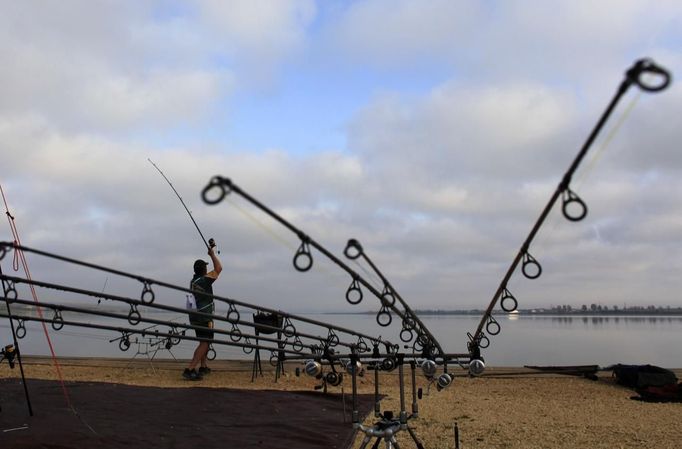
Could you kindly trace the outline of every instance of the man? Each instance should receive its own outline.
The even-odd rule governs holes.
[[[209,272],[207,270],[208,263],[203,260],[199,259],[194,262],[194,275],[189,286],[195,298],[197,311],[208,314],[214,314],[214,306],[212,285],[218,277],[222,270],[222,266],[214,251],[214,247],[211,246],[208,253],[213,265],[213,270]],[[195,329],[197,337],[202,339],[194,352],[193,357],[188,367],[184,371],[182,376],[186,379],[195,381],[203,379],[203,375],[211,373],[207,365],[207,355],[210,347],[210,343],[214,336],[212,319],[195,313],[189,312],[190,325],[203,327],[203,329]]]

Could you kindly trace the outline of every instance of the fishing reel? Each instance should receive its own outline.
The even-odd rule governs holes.
[[[169,337],[165,339],[165,344],[164,346],[166,350],[170,350],[174,346],[179,344],[181,340],[181,336],[185,336],[186,330],[180,331],[174,326],[168,331]]]
[[[11,369],[13,369],[15,365],[14,360],[18,352],[12,344],[6,346],[0,350],[0,362],[6,359]]]
[[[315,390],[323,389],[326,393],[326,386],[329,385],[336,387],[340,385],[343,381],[343,374],[336,371],[332,364],[332,370],[323,375],[322,363],[316,360],[308,360],[304,366],[304,373],[309,376],[322,381],[322,384],[315,386]],[[351,374],[353,369],[359,369],[358,365],[355,368],[351,362],[343,366]],[[298,367],[295,373],[299,374],[300,372]]]
[[[483,360],[481,359],[472,359],[469,363],[469,368],[468,366],[469,373],[471,376],[478,377],[482,375],[485,370],[485,364]]]
[[[358,360],[354,362],[351,360],[349,360],[342,364],[349,375],[354,375],[354,374],[361,377],[364,375],[364,370],[362,366],[362,363]]]
[[[322,371],[322,366],[320,362],[314,360],[310,360],[305,363],[304,370],[305,374],[311,377],[316,378],[321,375]]]
[[[440,391],[444,389],[449,387],[452,383],[453,381],[453,377],[449,373],[445,372],[439,376],[436,382],[436,386],[438,391]]]
[[[334,371],[329,371],[325,376],[325,383],[335,387],[339,386],[343,381],[343,375],[342,373],[338,373]]]
[[[433,378],[436,373],[437,369],[437,365],[435,361],[428,359],[424,361],[423,361],[421,365],[421,368],[424,376],[428,379],[433,379]]]
[[[217,245],[214,238],[209,238],[208,243],[209,250],[215,249]],[[220,250],[216,250],[216,254],[220,254]]]
[[[452,384],[453,380],[453,376],[449,373],[445,372],[436,378],[437,364],[434,360],[426,359],[420,365],[422,372],[425,377],[429,382],[429,390],[431,385],[435,383],[437,390],[440,391],[448,387]]]

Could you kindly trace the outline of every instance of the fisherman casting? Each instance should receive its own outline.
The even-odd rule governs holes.
[[[222,265],[215,253],[213,240],[211,238],[208,254],[211,259],[213,267],[211,271],[207,271],[208,262],[198,258],[194,263],[194,274],[189,286],[196,302],[196,312],[213,315],[215,311],[212,286],[222,270]],[[203,375],[211,373],[207,365],[207,355],[209,351],[210,343],[214,337],[212,318],[190,311],[189,316],[190,324],[197,327],[195,331],[197,337],[202,339],[195,350],[189,365],[183,372],[183,378],[194,381],[201,380]]]

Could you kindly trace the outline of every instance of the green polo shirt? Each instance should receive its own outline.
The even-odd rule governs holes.
[[[190,284],[190,288],[193,293],[197,307],[197,311],[210,314],[214,314],[214,302],[211,295],[213,294],[212,285],[215,279],[205,276],[195,275]],[[197,316],[193,316],[194,320],[205,322],[210,321],[210,318]]]

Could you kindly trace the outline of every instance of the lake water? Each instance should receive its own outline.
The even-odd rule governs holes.
[[[522,316],[512,317],[496,317],[502,328],[500,335],[490,337],[491,345],[482,352],[489,366],[556,365],[596,364],[604,367],[615,363],[638,364],[651,364],[671,368],[682,368],[682,317]],[[47,326],[57,356],[137,358],[145,359],[149,357],[188,359],[197,343],[183,342],[169,350],[162,348],[155,353],[154,339],[138,337],[126,352],[120,350],[117,342],[108,342],[120,335],[113,332],[75,327],[66,327],[58,332]],[[473,333],[479,322],[480,316],[425,316],[419,317],[438,340],[445,351],[451,353],[466,352],[467,331]],[[308,317],[390,340],[399,343],[399,323],[385,329],[377,326],[374,315],[316,314]],[[40,323],[26,322],[26,337],[18,341],[23,355],[49,355],[49,349]],[[216,345],[217,357],[225,359],[251,359],[254,355],[247,355],[239,348]],[[8,319],[0,319],[0,345],[12,344]],[[186,317],[155,311],[144,316],[187,323]],[[95,323],[103,323],[128,327],[129,323],[87,315],[80,318]],[[319,327],[297,323],[298,331],[321,335],[326,335]],[[342,340],[350,342],[355,341],[340,334]],[[262,354],[263,360],[267,360],[269,354]],[[145,322],[137,326],[145,328]]]

